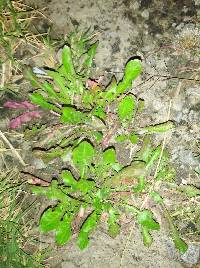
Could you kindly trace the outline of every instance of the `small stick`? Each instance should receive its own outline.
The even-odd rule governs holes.
[[[3,89],[5,82],[5,63],[3,63],[2,66],[2,75],[1,86]]]
[[[26,166],[26,164],[21,157],[17,151],[12,145],[9,141],[1,131],[0,129],[0,136],[3,140],[10,148],[13,152],[15,156],[19,159],[20,163],[24,166]]]

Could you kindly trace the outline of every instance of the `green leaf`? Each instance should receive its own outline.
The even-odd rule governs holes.
[[[147,227],[142,226],[142,233],[143,241],[144,245],[148,247],[152,244],[153,240],[152,236],[150,235],[149,230]]]
[[[152,197],[155,202],[159,204],[163,202],[163,200],[161,196],[160,197],[159,193],[152,191],[154,192],[150,192],[150,196]]]
[[[123,98],[120,102],[118,106],[118,114],[120,119],[123,124],[125,121],[130,122],[133,116],[135,107],[135,101],[133,97],[131,96],[127,96]]]
[[[120,142],[125,142],[123,141],[127,140],[127,136],[125,135],[117,135],[119,136],[115,137],[115,141]]]
[[[172,218],[168,211],[163,203],[161,203],[163,211],[165,216],[168,221],[171,235],[176,247],[181,253],[185,253],[187,251],[188,247],[186,243],[179,237],[179,233],[177,229],[172,220]]]
[[[188,246],[177,234],[176,236],[172,236],[172,238],[174,242],[175,246],[182,254],[186,252],[188,248]]]
[[[138,101],[137,112],[139,113],[143,111],[145,104],[145,103],[143,99],[139,99]]]
[[[103,153],[103,164],[106,165],[114,164],[116,161],[116,153],[114,148],[110,148],[106,149]]]
[[[170,167],[165,167],[163,168],[157,173],[156,180],[162,180],[170,182],[173,182],[176,176],[176,172],[174,168]]]
[[[110,84],[108,85],[105,92],[101,92],[100,95],[102,95],[103,99],[108,101],[112,101],[116,98],[117,94],[117,82],[115,77],[112,77]]]
[[[137,144],[139,139],[138,135],[134,133],[131,133],[129,136],[129,138],[132,144]]]
[[[93,111],[93,115],[101,119],[105,120],[106,116],[106,112],[105,114],[104,109],[103,107],[99,107],[97,108]]]
[[[95,210],[94,212],[91,213],[83,224],[79,233],[77,241],[78,245],[80,249],[83,249],[87,247],[89,243],[89,237],[88,239],[89,232],[91,232],[95,227],[96,229],[97,221],[98,221],[100,216],[96,214]]]
[[[44,98],[41,94],[37,93],[32,93],[30,96],[30,98],[31,102],[40,106],[43,108],[51,110],[58,112],[60,112],[60,109],[54,105],[49,103],[45,100],[45,96]]]
[[[45,195],[47,191],[47,188],[42,186],[32,186],[31,189],[34,194],[39,195],[43,195],[41,194]]]
[[[94,148],[90,143],[86,141],[83,141],[73,150],[72,155],[72,159],[74,164],[78,167],[80,171],[80,175],[82,178],[86,175],[88,168],[91,164],[93,160],[95,152]]]
[[[61,177],[63,181],[66,185],[74,186],[78,183],[77,182],[70,171],[66,170],[68,171],[63,171],[61,175]]]
[[[160,145],[156,147],[156,148],[152,153],[151,157],[148,162],[146,167],[147,169],[152,168],[153,165],[156,160],[158,160],[159,157],[161,153],[162,148]]]
[[[93,133],[92,131],[92,134],[96,140],[97,142],[101,142],[103,138],[103,136],[102,132],[98,131],[94,131]]]
[[[60,90],[62,92],[62,96],[65,97],[67,98],[65,99],[69,99],[68,88],[66,86],[66,82],[65,78],[60,75],[61,74],[55,71],[48,70],[47,73],[48,75],[52,77],[56,85]]]
[[[63,150],[59,148],[57,149],[53,149],[48,152],[44,152],[44,156],[41,156],[44,162],[47,163],[53,159],[59,157],[61,157],[63,153]]]
[[[56,235],[55,237],[56,241],[59,245],[63,245],[68,242],[72,235],[71,224],[71,219],[67,214],[63,217],[65,218],[61,221],[60,222],[56,229]]]
[[[137,216],[137,219],[139,223],[143,226],[149,228],[147,229],[155,230],[159,230],[160,228],[159,222],[158,224],[153,218],[153,213],[151,211],[147,210],[145,210],[141,211]]]
[[[77,240],[77,243],[78,245],[81,250],[85,249],[88,245],[89,243],[88,233],[86,233],[81,230],[79,233]]]
[[[99,42],[98,41],[96,42],[90,46],[89,50],[87,52],[88,57],[87,58],[83,64],[83,66],[85,66],[89,68],[92,67],[93,59],[96,53],[96,50]]]
[[[116,175],[112,176],[111,181],[112,179],[112,185],[114,186],[118,186],[120,185],[122,180],[126,179],[130,180],[142,177],[145,177],[146,173],[146,165],[144,162],[140,161],[133,161],[130,166],[125,167],[120,170]],[[142,180],[140,185],[140,181],[139,180],[139,185],[137,186],[143,185]],[[138,189],[140,189],[139,187]]]
[[[46,81],[42,84],[42,89],[49,95],[47,96],[57,99],[58,98],[57,94],[54,89],[53,85],[49,83]]]
[[[143,191],[145,187],[145,177],[144,176],[140,176],[137,178],[138,182],[137,186],[133,188],[133,190],[135,193],[139,193]]]
[[[117,172],[119,172],[124,166],[122,164],[115,162],[117,163],[112,164],[112,168]]]
[[[131,87],[132,81],[141,73],[142,69],[141,61],[137,59],[133,59],[135,60],[130,60],[126,65],[125,69],[125,73],[122,81],[118,84],[117,89],[117,94],[120,94],[124,93],[125,90]]]
[[[120,225],[117,223],[111,223],[110,225],[109,223],[108,233],[110,236],[110,237],[114,238],[118,235],[120,234]]]
[[[85,107],[90,107],[92,104],[94,99],[94,95],[89,92],[85,91],[82,96],[82,101]]]
[[[140,150],[137,154],[137,158],[145,162],[148,162],[150,159],[152,153],[153,147],[152,149],[151,139],[149,135],[146,135],[148,136],[144,136],[146,137],[144,138],[142,146]]]
[[[71,54],[71,50],[70,47],[65,45],[62,51],[62,61],[65,71],[65,75],[67,79],[71,80],[71,78],[75,75],[75,71],[74,68]]]
[[[40,227],[41,231],[46,232],[56,229],[63,215],[63,211],[58,205],[53,211],[52,208],[47,209],[42,215],[40,219]]]
[[[131,81],[135,79],[140,74],[142,70],[142,67],[141,60],[137,59],[132,60],[128,61],[127,65],[126,63],[125,72],[124,81]]]
[[[95,227],[96,229],[97,223],[97,222],[99,219],[99,214],[98,216],[94,210],[88,217],[84,223],[83,224],[81,228],[81,232],[82,231],[86,233],[87,233],[91,232]]]
[[[90,180],[80,179],[77,184],[77,188],[82,191],[82,192],[86,194],[88,192],[92,190],[95,186],[96,185],[94,181]]]
[[[39,81],[37,77],[29,67],[28,70],[25,71],[25,76],[31,83],[34,88],[42,88],[42,85]]]
[[[60,118],[61,123],[77,124],[78,123],[82,122],[86,117],[86,115],[85,114],[81,112],[76,110],[75,108],[71,107],[64,107],[62,111],[62,114]]]
[[[128,89],[131,87],[131,82],[128,82],[122,81],[118,83],[116,91],[117,95],[119,95],[123,93]]]
[[[119,216],[119,214],[111,207],[108,212],[109,212],[108,224],[109,226],[108,232],[111,237],[114,238],[120,233],[120,225],[116,222]]]
[[[152,126],[149,126],[141,129],[144,130],[149,133],[160,133],[168,131],[176,126],[174,124],[172,121],[168,121],[168,122],[163,123]]]

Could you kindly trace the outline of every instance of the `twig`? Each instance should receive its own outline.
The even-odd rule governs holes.
[[[3,63],[2,66],[2,75],[1,84],[1,88],[3,88],[5,84],[5,63]]]
[[[26,164],[21,157],[17,151],[12,145],[9,141],[1,131],[0,129],[0,136],[3,140],[10,148],[12,150],[14,155],[19,159],[20,163],[24,166],[26,166]]]

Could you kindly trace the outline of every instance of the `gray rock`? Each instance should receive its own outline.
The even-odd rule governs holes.
[[[43,169],[47,167],[47,166],[42,159],[36,158],[35,157],[32,163],[33,166],[35,166],[35,169]]]
[[[200,246],[196,244],[190,244],[186,253],[184,253],[181,257],[182,260],[189,265],[192,265],[197,264],[199,262],[200,258]],[[193,266],[189,266],[191,267]]]

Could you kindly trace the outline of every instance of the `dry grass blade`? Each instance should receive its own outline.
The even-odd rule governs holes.
[[[16,158],[17,157],[19,159],[20,163],[24,166],[26,166],[26,164],[23,160],[19,153],[17,151],[9,141],[4,134],[0,131],[0,136],[5,143],[9,146]]]
[[[31,239],[30,235],[32,232],[34,224],[34,219],[32,216],[32,209],[38,211],[40,207],[36,206],[36,201],[30,199],[30,195],[24,191],[24,187],[25,181],[21,181],[20,174],[17,168],[12,168],[3,170],[0,173],[0,210],[1,214],[0,225],[0,256],[1,262],[0,267],[25,267],[36,268],[42,267],[41,262],[44,257],[42,251],[38,252],[38,246],[36,246],[36,242],[33,237]],[[33,249],[34,247],[34,254],[30,255],[27,250],[28,250],[29,246]]]
[[[1,78],[0,85],[1,95],[7,89],[11,89],[11,91],[18,91],[16,85],[14,84],[16,79],[14,78],[17,76],[22,75],[22,69],[23,64],[27,59],[22,59],[18,60],[14,57],[17,51],[24,51],[24,45],[26,48],[30,46],[35,50],[34,55],[41,53],[41,51],[45,50],[45,45],[42,37],[49,34],[39,34],[33,33],[29,26],[30,26],[33,20],[43,17],[47,19],[44,14],[43,16],[42,10],[35,9],[25,4],[20,0],[15,1],[11,1],[7,0],[8,3],[5,5],[0,16],[0,24],[1,28],[0,35],[0,52],[1,56],[0,60],[1,64]]]

